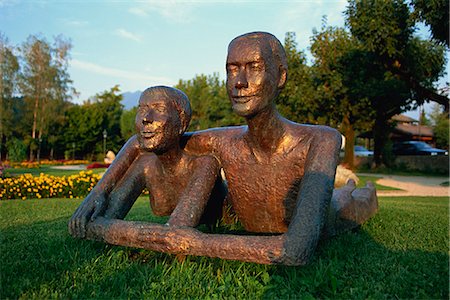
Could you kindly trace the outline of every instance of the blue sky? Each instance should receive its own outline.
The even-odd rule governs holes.
[[[153,85],[175,85],[179,79],[189,80],[197,74],[210,74],[217,72],[223,79],[225,72],[224,66],[227,47],[232,38],[244,33],[258,30],[271,32],[283,42],[286,31],[296,32],[299,49],[307,51],[313,28],[321,28],[322,16],[326,14],[329,25],[343,26],[346,1],[333,0],[311,1],[200,1],[120,1],[84,0],[38,1],[0,0],[0,29],[8,38],[12,45],[20,44],[31,34],[40,34],[51,41],[54,36],[61,34],[71,39],[73,45],[69,70],[74,86],[80,93],[80,97],[74,102],[80,102],[117,84],[123,92],[141,90]]]

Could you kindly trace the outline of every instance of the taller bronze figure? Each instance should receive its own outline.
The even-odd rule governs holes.
[[[322,233],[333,235],[341,230],[357,226],[372,216],[377,210],[377,200],[375,190],[372,185],[357,190],[352,183],[333,193],[333,186],[341,140],[340,134],[334,129],[324,126],[301,125],[283,118],[276,109],[275,100],[285,85],[288,77],[287,63],[284,48],[273,35],[263,32],[253,32],[235,38],[229,45],[226,64],[227,76],[227,90],[234,112],[245,118],[248,126],[218,128],[185,134],[185,150],[192,155],[212,155],[217,158],[224,171],[228,187],[227,201],[231,204],[244,228],[249,232],[266,233],[271,235],[243,236],[204,234],[192,228],[128,222],[101,218],[93,219],[101,208],[94,203],[106,197],[140,153],[137,138],[133,136],[123,148],[102,179],[83,203],[79,213],[72,221],[83,235],[87,227],[88,237],[116,244],[140,247],[167,252],[236,259],[261,263],[273,263],[291,265],[304,265],[310,261]]]

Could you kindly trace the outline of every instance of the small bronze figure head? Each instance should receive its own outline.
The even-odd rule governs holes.
[[[287,77],[287,61],[285,51],[283,47],[277,38],[271,34],[263,32],[253,32],[239,36],[231,41],[228,48],[228,53],[226,65],[227,75],[227,89],[229,97],[232,103],[233,110],[239,115],[245,117],[251,117],[259,112],[268,106],[274,105],[273,101],[277,96],[286,83]]]
[[[192,113],[190,103],[188,97],[181,91],[174,88],[163,86],[157,86],[146,89],[141,95],[139,101],[139,105],[135,120],[135,127],[138,134],[139,144],[142,150],[158,153],[162,153],[179,143],[179,138],[185,131],[189,125]]]

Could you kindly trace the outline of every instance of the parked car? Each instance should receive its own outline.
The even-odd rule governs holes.
[[[373,156],[373,151],[371,151],[362,146],[354,146],[354,152],[355,156],[365,157],[372,156]]]
[[[395,144],[394,143],[393,151],[395,155],[448,155],[448,151],[440,149],[434,148],[428,144],[424,142],[416,141],[405,141],[407,142],[403,142]]]

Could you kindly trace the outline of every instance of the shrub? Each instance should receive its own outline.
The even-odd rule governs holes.
[[[16,162],[18,161],[22,161],[26,159],[26,150],[27,152],[26,146],[22,141],[16,138],[11,138],[7,143],[7,148],[8,158],[12,161]]]

